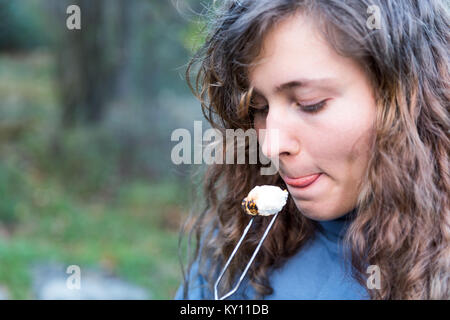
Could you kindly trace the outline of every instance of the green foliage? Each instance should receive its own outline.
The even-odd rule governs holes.
[[[180,39],[186,49],[187,49],[192,53],[196,52],[201,46],[204,42],[206,38],[206,26],[205,21],[201,20],[194,20],[189,23],[186,28],[180,30]]]
[[[7,160],[5,161],[0,161],[0,193],[1,197],[0,204],[0,222],[10,225],[17,221],[16,215],[16,211],[20,203],[28,198],[28,189],[26,186],[26,178],[21,171],[19,167],[15,166],[11,161]]]
[[[1,263],[0,272],[0,283],[6,285],[11,294],[11,298],[20,299],[31,299],[30,295],[31,277],[29,272],[27,269],[30,262],[39,255],[36,246],[26,242],[18,240],[19,241],[14,241],[5,243],[4,241],[0,241],[0,259]]]
[[[43,16],[35,13],[39,8],[36,1],[29,0],[23,1],[0,0],[0,50],[28,50],[44,44],[48,42],[45,32],[40,32],[40,29],[43,23],[40,18]]]
[[[45,162],[42,163],[43,167],[54,175],[59,177],[66,181],[70,182],[69,188],[74,192],[85,195],[101,190],[107,186],[116,183],[115,178],[115,171],[117,167],[118,156],[117,147],[112,140],[108,138],[107,133],[101,131],[94,128],[78,128],[67,131],[61,131],[57,141],[57,145],[53,146],[56,156],[47,158]]]
[[[14,299],[31,299],[31,279],[30,268],[33,263],[43,261],[47,262],[58,261],[67,265],[76,264],[83,268],[99,266],[113,273],[148,289],[154,299],[171,299],[180,281],[180,271],[176,254],[178,237],[177,231],[164,228],[164,210],[152,205],[142,207],[142,203],[151,202],[145,192],[139,195],[133,192],[136,203],[131,203],[124,197],[112,204],[106,204],[101,201],[84,203],[68,195],[59,186],[46,183],[34,192],[32,200],[19,206],[17,216],[20,226],[11,237],[0,241],[0,282],[8,287]],[[157,194],[165,194],[167,186],[159,190],[158,185],[148,186]]]
[[[26,123],[20,135],[0,141],[0,284],[6,286],[14,299],[32,299],[30,265],[39,262],[57,261],[66,264],[76,264],[83,268],[98,266],[148,289],[154,299],[172,299],[181,280],[177,253],[179,224],[186,218],[187,197],[186,186],[179,180],[169,179],[157,180],[143,174],[142,167],[123,172],[124,168],[147,162],[128,156],[139,152],[140,144],[136,145],[136,149],[130,149],[130,144],[149,137],[145,127],[133,128],[133,122],[125,125],[116,126],[111,123],[96,127],[81,127],[70,130],[61,130],[58,123],[58,115],[54,88],[51,84],[53,65],[52,59],[42,58],[47,54],[40,52],[23,59],[0,55],[0,92],[6,102],[0,106],[0,130],[12,123]]]
[[[58,72],[55,48],[46,47],[23,54],[0,55],[0,183],[0,285],[5,285],[14,299],[32,299],[30,266],[37,262],[58,262],[66,264],[78,264],[81,268],[100,267],[148,289],[154,299],[171,299],[181,280],[177,254],[179,225],[186,217],[189,184],[170,175],[170,130],[181,126],[176,117],[185,119],[192,110],[184,97],[174,97],[173,92],[189,92],[183,79],[184,65],[189,59],[189,53],[202,42],[202,23],[180,19],[170,1],[134,1],[135,11],[126,41],[118,47],[111,46],[111,56],[104,59],[118,60],[127,51],[123,61],[129,61],[120,70],[125,94],[108,105],[108,111],[102,121],[93,126],[82,125],[69,129],[61,127],[61,93],[58,89]],[[49,43],[59,31],[65,31],[65,22],[44,12],[45,7],[40,0],[15,1],[0,0],[0,51],[28,50]],[[117,31],[125,30],[118,24],[105,35],[114,41]],[[70,94],[77,94],[76,85],[68,85]],[[170,94],[160,96],[163,88],[170,88]],[[183,107],[175,110],[175,103]]]

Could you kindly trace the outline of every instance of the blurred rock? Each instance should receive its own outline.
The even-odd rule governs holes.
[[[10,295],[9,292],[5,286],[1,285],[0,286],[0,300],[8,300],[10,299]]]
[[[109,274],[102,270],[86,269],[81,267],[80,278],[80,289],[70,289],[67,285],[67,279],[73,274],[65,272],[68,266],[53,264],[39,264],[32,267],[33,294],[35,299],[44,300],[117,300],[138,300],[151,299],[151,294],[145,289],[125,281]]]

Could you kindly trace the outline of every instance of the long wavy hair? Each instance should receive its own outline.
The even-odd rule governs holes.
[[[299,12],[312,17],[326,40],[339,54],[354,59],[365,69],[374,89],[377,106],[373,145],[366,173],[362,178],[355,215],[343,239],[350,245],[352,276],[365,287],[367,265],[377,265],[381,272],[381,288],[367,291],[372,299],[450,299],[450,287],[449,140],[449,13],[444,1],[320,0],[235,0],[215,2],[206,13],[208,20],[205,42],[189,62],[186,73],[188,85],[200,102],[204,115],[212,127],[224,133],[226,129],[252,129],[253,116],[248,107],[252,93],[247,76],[249,67],[258,55],[265,35],[276,23]],[[199,272],[206,279],[211,292],[217,275],[236,244],[249,220],[242,210],[241,201],[254,186],[266,183],[287,188],[278,174],[268,176],[260,174],[261,163],[253,164],[210,164],[202,176],[201,203],[200,215],[191,216],[188,243],[195,241],[195,250],[191,253],[187,269],[183,268],[185,297],[189,288],[189,273],[193,261],[199,261]],[[273,292],[269,278],[270,270],[279,267],[299,250],[316,233],[316,222],[301,215],[290,196],[247,275],[259,298]],[[225,276],[224,287],[230,289],[236,277],[246,265],[270,219],[257,219]],[[368,9],[372,4],[379,7],[380,26],[371,30],[367,25]],[[237,146],[224,144],[223,152]]]

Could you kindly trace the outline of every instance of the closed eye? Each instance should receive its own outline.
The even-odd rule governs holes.
[[[311,104],[307,105],[308,104],[303,104],[297,103],[298,106],[304,111],[310,113],[315,113],[321,110],[325,105],[327,100],[325,99],[320,102],[315,104]]]
[[[326,99],[314,104],[306,104],[296,103],[297,106],[301,108],[302,111],[309,113],[315,113],[319,111],[325,106],[327,99]],[[269,110],[269,106],[267,105],[263,105],[265,106],[251,106],[251,109],[253,113],[258,114],[267,114]]]

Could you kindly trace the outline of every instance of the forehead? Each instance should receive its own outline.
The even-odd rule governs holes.
[[[343,58],[338,56],[323,38],[311,19],[300,13],[298,13],[285,19],[271,29],[265,36],[259,56],[254,61],[252,65],[248,70],[249,85],[255,87],[257,92],[275,94],[277,86],[284,83],[294,81],[299,78],[308,79],[332,78],[339,68],[339,64]]]

